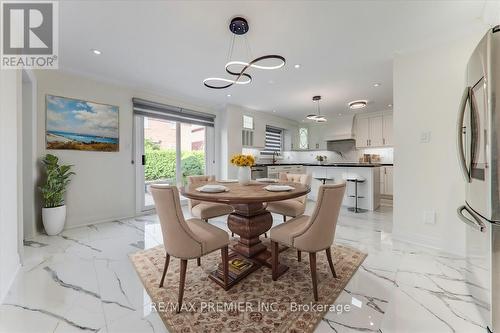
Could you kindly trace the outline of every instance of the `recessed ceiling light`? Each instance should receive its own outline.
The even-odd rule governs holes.
[[[273,113],[277,112],[275,111],[277,110],[272,110]]]
[[[91,52],[95,54],[96,55],[101,55],[102,53],[100,50],[96,49],[91,49]]]
[[[231,94],[228,94],[225,96],[230,97],[231,97]]]
[[[297,69],[301,67],[301,65],[299,64],[295,64],[294,67],[295,68]]]
[[[367,101],[365,100],[358,100],[356,101],[352,101],[348,103],[349,108],[352,109],[361,109],[367,106]]]
[[[381,86],[381,83],[374,83],[373,85],[374,87],[378,87]]]
[[[393,105],[391,104],[386,105],[390,108],[392,108]]]
[[[342,116],[342,113],[338,113],[339,116]]]
[[[269,80],[268,83],[270,84],[274,84],[274,81],[273,80]]]

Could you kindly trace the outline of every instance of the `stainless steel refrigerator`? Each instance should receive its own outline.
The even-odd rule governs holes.
[[[465,271],[468,288],[479,308],[490,331],[500,333],[500,25],[488,31],[474,51],[467,65],[467,84],[461,103],[458,122],[458,148],[460,164],[466,183],[466,195],[465,204],[458,208],[458,217],[467,224],[466,230],[467,266]]]

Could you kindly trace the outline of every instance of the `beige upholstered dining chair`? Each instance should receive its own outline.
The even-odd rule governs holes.
[[[233,211],[233,207],[226,204],[207,202],[189,199],[188,204],[189,209],[192,216],[196,217],[208,222],[208,219],[225,215],[229,214]],[[205,183],[211,181],[215,181],[215,176],[188,176],[188,184]]]
[[[337,278],[331,256],[331,247],[334,239],[337,221],[346,186],[345,182],[331,185],[322,185],[318,192],[318,198],[316,206],[311,216],[303,215],[275,227],[270,230],[270,235],[272,251],[272,277],[275,281],[278,276],[279,255],[278,248],[278,243],[297,249],[300,262],[300,251],[304,251],[309,252],[309,257],[314,297],[315,301],[318,301],[316,270],[316,253],[323,250],[326,251],[327,259],[332,273],[335,278]]]
[[[166,255],[164,270],[159,287],[162,288],[171,256],[181,259],[178,305],[177,312],[181,310],[187,265],[187,260],[197,258],[199,267],[200,263],[199,258],[216,250],[221,250],[223,270],[223,277],[224,285],[228,287],[228,251],[229,237],[227,233],[223,230],[197,219],[193,219],[185,220],[181,209],[178,188],[175,186],[157,184],[151,186],[151,191],[160,221]]]
[[[304,214],[306,206],[306,195],[301,197],[284,200],[283,201],[271,202],[267,204],[267,210],[273,213],[283,215],[283,221],[286,222],[286,216],[296,217]],[[304,185],[311,185],[311,178],[312,178],[310,174],[295,174],[279,173],[279,179],[280,181],[300,183]]]

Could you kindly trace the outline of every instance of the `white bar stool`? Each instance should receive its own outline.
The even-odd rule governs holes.
[[[362,213],[368,211],[365,209],[358,208],[358,199],[360,199],[364,198],[363,196],[359,196],[358,193],[358,185],[359,183],[363,183],[367,180],[365,178],[356,173],[346,173],[344,174],[343,175],[343,179],[347,182],[355,183],[354,184],[354,195],[347,195],[350,197],[355,199],[355,206],[353,207],[349,207],[348,210],[353,212],[356,213]]]

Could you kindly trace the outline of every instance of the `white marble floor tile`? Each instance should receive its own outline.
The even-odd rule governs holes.
[[[6,332],[98,332],[167,332],[158,314],[151,309],[151,302],[128,257],[130,253],[162,244],[163,239],[157,215],[148,215],[65,230],[61,235],[52,237],[41,235],[25,241],[25,263],[0,309],[0,333]],[[336,305],[350,305],[350,310],[340,314],[329,311],[318,325],[317,332],[484,332],[484,304],[470,296],[464,279],[465,263],[463,259],[392,239],[392,208],[383,206],[379,211],[354,214],[342,208],[334,240],[338,243],[349,245],[368,253],[367,258],[337,300]],[[211,224],[228,231],[225,216],[210,220]],[[275,225],[282,223],[282,216],[273,215]],[[312,213],[314,202],[308,202],[306,213]],[[186,218],[190,215],[184,207]]]

